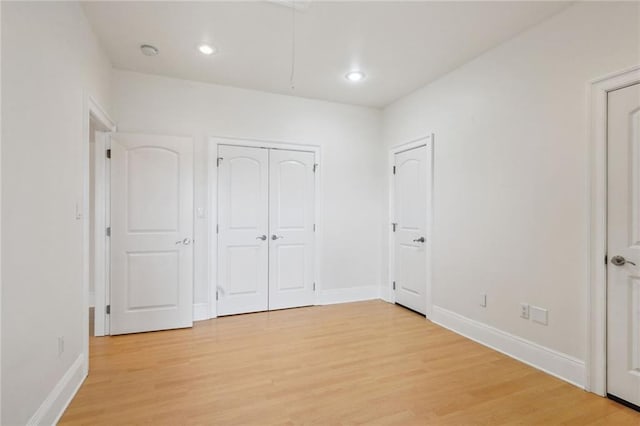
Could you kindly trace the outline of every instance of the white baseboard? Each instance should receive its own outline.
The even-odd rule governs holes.
[[[84,365],[85,361],[84,354],[80,354],[71,366],[63,376],[27,423],[27,425],[53,425],[57,423],[84,381],[86,377]]]
[[[324,290],[319,292],[316,301],[316,305],[323,305],[345,303],[369,300],[380,299],[380,288],[377,286],[362,286],[356,287]],[[193,306],[193,321],[198,321],[211,319],[217,317],[215,309],[215,303],[211,306],[207,303],[195,303]]]
[[[206,320],[210,319],[209,307],[209,303],[197,303],[193,304],[193,321],[197,321]]]
[[[511,334],[501,330],[468,318],[438,306],[433,306],[431,321],[454,332],[545,372],[584,389],[585,385],[585,363],[581,360]]]
[[[380,290],[379,286],[363,286],[357,287],[321,290],[316,303],[322,305],[334,304],[379,299],[380,295]]]
[[[386,302],[390,303],[394,303],[394,300],[392,292],[389,287],[385,286],[382,286],[380,290],[380,299]]]

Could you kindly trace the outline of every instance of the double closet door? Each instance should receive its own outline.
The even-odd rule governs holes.
[[[220,145],[218,150],[218,244],[217,302],[218,315],[227,315],[313,305],[314,301],[314,276],[315,160],[313,152]]]

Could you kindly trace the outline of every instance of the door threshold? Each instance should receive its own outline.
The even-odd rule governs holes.
[[[399,303],[395,302],[395,305],[399,306],[410,311],[419,315],[426,318],[426,315],[418,311],[408,307]]]
[[[607,398],[608,398],[616,402],[634,410],[640,412],[640,406],[637,405],[618,397],[609,393],[607,393]]]

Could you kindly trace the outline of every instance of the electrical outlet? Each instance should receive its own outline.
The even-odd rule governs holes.
[[[480,297],[479,302],[480,300],[480,306],[482,307],[486,307],[487,305],[487,295],[485,294],[481,294]]]
[[[58,339],[58,356],[60,356],[64,353],[65,347],[64,336],[59,336]]]
[[[520,317],[524,319],[529,319],[529,305],[525,303],[521,303],[520,306]]]
[[[531,306],[530,311],[531,309],[531,320],[539,324],[546,325],[548,324],[548,310],[546,309],[535,306]]]

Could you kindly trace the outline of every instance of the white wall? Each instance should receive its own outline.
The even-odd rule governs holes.
[[[317,145],[321,147],[323,225],[321,229],[324,245],[320,267],[322,290],[380,286],[381,236],[380,230],[383,177],[380,172],[386,159],[380,138],[381,111],[373,109],[299,98],[115,70],[113,74],[114,115],[119,131],[193,136],[195,141],[195,207],[208,210],[207,167],[207,137],[221,136]],[[208,303],[208,219],[195,219],[195,278],[194,303]]]
[[[384,112],[384,141],[388,147],[435,132],[434,246],[433,261],[433,302],[438,306],[584,361],[586,350],[587,246],[588,242],[588,81],[640,63],[638,3],[579,3],[386,108]],[[549,326],[543,326],[519,318],[519,302],[525,302],[549,309]],[[487,309],[479,307],[479,293],[488,293]]]
[[[92,94],[104,107],[109,105],[110,65],[97,43],[78,3],[2,2],[2,261],[2,424],[12,425],[25,424],[29,419],[52,423],[66,399],[83,376],[84,324],[87,314],[83,309],[82,268],[82,221],[75,219],[75,205],[82,197],[83,109],[86,94]],[[57,336],[64,336],[65,350],[59,357]]]

